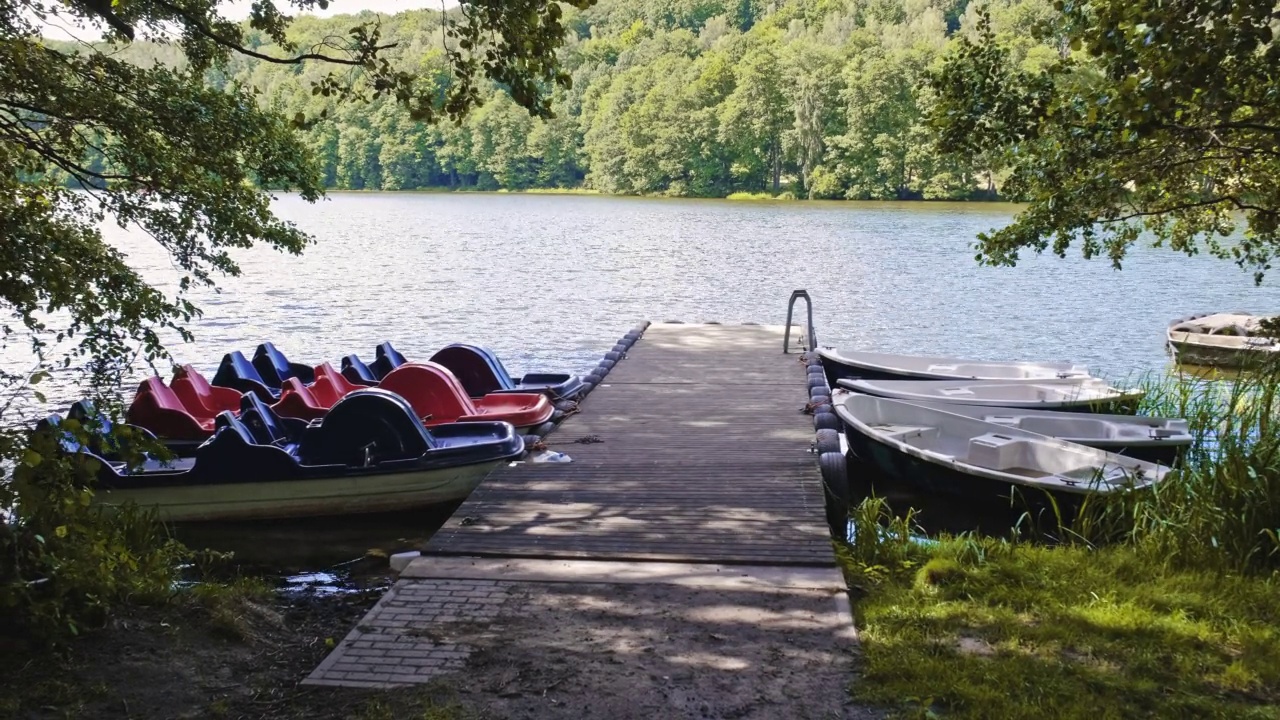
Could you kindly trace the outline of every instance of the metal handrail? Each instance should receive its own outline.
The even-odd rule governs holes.
[[[804,338],[806,349],[811,351],[817,348],[816,336],[813,321],[813,308],[811,298],[805,289],[793,291],[788,302],[787,317],[784,338],[784,354],[789,352],[789,346],[794,306],[798,299],[802,299],[806,302],[807,310],[807,317],[806,334]]]

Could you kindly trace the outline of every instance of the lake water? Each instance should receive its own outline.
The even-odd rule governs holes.
[[[543,195],[335,194],[314,206],[289,195],[277,201],[278,213],[316,236],[317,243],[299,258],[261,249],[238,253],[244,275],[222,281],[222,293],[196,297],[206,315],[192,326],[197,341],[172,348],[177,358],[211,373],[224,352],[272,339],[290,358],[304,362],[335,361],[351,351],[370,356],[375,343],[390,339],[410,358],[425,358],[446,343],[465,340],[492,347],[514,373],[533,369],[586,371],[639,319],[782,323],[790,291],[805,287],[814,298],[818,340],[824,345],[989,359],[1071,360],[1115,376],[1167,366],[1163,329],[1171,319],[1198,311],[1237,309],[1271,310],[1280,305],[1280,286],[1253,287],[1251,276],[1227,262],[1139,247],[1118,273],[1104,260],[1028,256],[1018,268],[984,268],[975,264],[971,244],[977,233],[1007,223],[1015,209],[1009,205],[936,203],[762,203]],[[176,276],[166,257],[147,239],[112,226],[107,233],[151,279],[169,287]]]
[[[1102,261],[1031,256],[1019,268],[979,268],[970,246],[977,233],[1009,222],[1014,209],[1007,205],[907,203],[757,203],[537,195],[404,194],[335,194],[315,206],[285,195],[276,204],[280,214],[316,236],[318,242],[299,258],[260,249],[238,253],[244,275],[222,282],[223,292],[196,297],[206,314],[192,326],[196,342],[172,347],[176,357],[211,374],[223,353],[272,340],[293,359],[314,364],[353,352],[370,357],[376,343],[390,339],[410,358],[425,358],[447,343],[466,340],[494,348],[511,370],[586,371],[624,333],[641,319],[783,323],[789,292],[804,287],[814,298],[818,339],[825,345],[991,359],[1071,360],[1114,376],[1165,368],[1163,333],[1169,319],[1200,311],[1228,309],[1274,310],[1280,303],[1280,290],[1273,281],[1260,289],[1231,263],[1146,248],[1136,249],[1121,273]],[[206,528],[192,541],[247,553],[275,550],[260,563],[311,570],[379,546],[388,551],[415,547],[448,510],[392,521],[274,524],[267,528]],[[153,281],[171,288],[176,276],[166,257],[148,239],[111,227],[107,233]],[[63,405],[77,395],[75,388],[55,385],[50,398]],[[10,348],[0,362],[23,368],[27,360]]]

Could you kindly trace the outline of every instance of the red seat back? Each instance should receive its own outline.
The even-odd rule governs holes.
[[[321,404],[330,407],[347,394],[359,388],[349,381],[328,363],[323,363],[314,368],[315,381],[310,387],[311,392]]]
[[[184,406],[193,412],[209,417],[214,417],[220,412],[227,411],[238,413],[240,405],[240,392],[230,388],[212,386],[198,371],[188,364],[178,367],[170,384],[172,391]]]
[[[185,440],[198,440],[210,436],[213,426],[213,417],[197,417],[189,411],[174,392],[158,377],[150,377],[142,382],[127,412],[127,421],[151,431],[161,438]]]
[[[327,412],[332,403],[325,403],[297,378],[288,378],[282,384],[281,399],[270,407],[278,416],[312,420],[323,417]]]
[[[435,363],[425,362],[401,365],[386,375],[379,384],[379,388],[398,394],[406,400],[420,417],[439,422],[449,422],[459,417],[479,414],[477,410],[455,377],[445,368]]]

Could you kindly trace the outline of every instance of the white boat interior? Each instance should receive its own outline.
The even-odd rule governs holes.
[[[939,379],[1030,379],[1076,377],[1088,377],[1087,366],[1067,363],[968,360],[943,357],[918,356],[862,351],[850,351],[834,349],[824,349],[819,352],[825,357],[844,364],[869,370],[909,377],[929,377]]]
[[[839,380],[839,386],[861,393],[914,401],[930,401],[1002,407],[1060,407],[1101,402],[1112,402],[1130,397],[1140,397],[1140,392],[1114,388],[1105,381],[1097,378],[1068,378],[1027,381],[903,380]]]
[[[1177,443],[1188,443],[1192,441],[1186,419],[1119,415],[1066,413],[1046,410],[1001,408],[928,401],[922,401],[916,404],[936,410],[978,419],[987,422],[1072,441],[1110,441],[1116,444]]]
[[[1185,318],[1170,324],[1168,331],[1168,337],[1171,342],[1183,342],[1227,348],[1250,349],[1274,349],[1280,346],[1276,339],[1257,335],[1261,330],[1261,321],[1269,317],[1241,312],[1225,312]]]
[[[1168,470],[1161,466],[1012,427],[1007,427],[911,403],[849,392],[834,400],[837,413],[850,429],[881,441],[911,455],[961,472],[1020,485],[1045,488],[1061,492],[1106,492],[1147,486],[1161,479]]]

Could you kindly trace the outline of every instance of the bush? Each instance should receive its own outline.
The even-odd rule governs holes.
[[[112,606],[124,602],[156,602],[172,597],[178,567],[192,556],[181,544],[169,537],[153,513],[129,507],[108,510],[93,503],[93,485],[99,462],[83,455],[61,452],[59,434],[47,429],[27,435],[8,430],[0,440],[19,460],[9,483],[0,485],[0,506],[9,508],[13,517],[0,525],[0,634],[50,643],[103,622]],[[68,420],[69,431],[86,440],[93,433]]]

